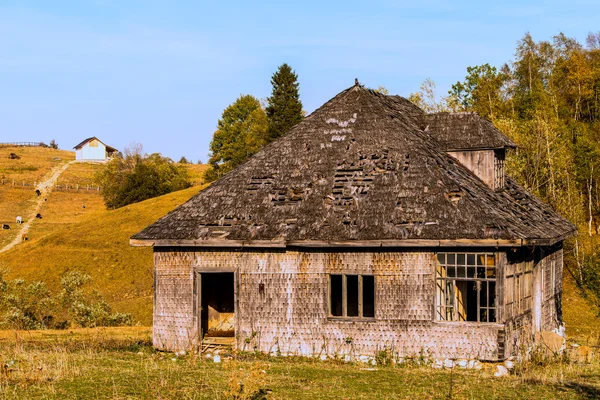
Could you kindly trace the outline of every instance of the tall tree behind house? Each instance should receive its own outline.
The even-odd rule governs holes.
[[[283,63],[273,75],[271,81],[273,87],[271,96],[267,99],[268,105],[266,108],[266,113],[269,121],[268,138],[270,142],[282,135],[295,125],[302,120],[302,104],[299,98],[299,89],[298,76],[287,63]]]
[[[224,110],[210,145],[211,156],[209,160],[210,167],[203,176],[206,182],[214,181],[244,162],[268,142],[267,137],[268,124],[266,115],[258,99],[250,95],[243,95]]]

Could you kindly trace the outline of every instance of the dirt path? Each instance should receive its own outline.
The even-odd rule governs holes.
[[[41,182],[37,185],[36,189],[40,190],[41,194],[37,199],[37,202],[33,211],[28,216],[24,215],[23,217],[25,222],[21,225],[16,237],[13,241],[0,250],[0,253],[7,251],[22,242],[22,237],[27,234],[31,225],[35,218],[36,214],[38,214],[44,202],[44,198],[50,193],[60,175],[75,161],[70,161],[70,162],[54,168],[50,172],[49,178]]]

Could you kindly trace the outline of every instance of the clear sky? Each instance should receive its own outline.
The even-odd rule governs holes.
[[[62,149],[70,149],[86,137],[96,136],[106,143],[121,150],[132,142],[143,143],[145,153],[159,152],[176,160],[183,156],[193,161],[207,161],[209,143],[223,109],[243,93],[265,99],[271,92],[270,77],[279,65],[287,61],[299,75],[301,97],[306,111],[310,112],[358,79],[369,87],[385,86],[392,94],[410,95],[428,76],[438,84],[438,94],[445,94],[453,83],[464,78],[467,66],[488,63],[499,66],[512,59],[517,41],[528,31],[538,40],[548,40],[560,32],[584,42],[588,32],[600,30],[600,4],[598,0],[544,1],[396,1],[386,0],[354,1],[275,1],[91,0],[53,1],[0,0],[0,141],[49,141],[54,138]]]

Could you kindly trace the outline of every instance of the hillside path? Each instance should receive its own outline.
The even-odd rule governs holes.
[[[22,242],[22,237],[27,234],[32,223],[39,212],[44,202],[45,197],[50,193],[60,175],[75,161],[72,161],[56,167],[51,170],[48,178],[37,185],[36,189],[40,190],[41,194],[37,199],[37,202],[33,211],[27,216],[23,215],[24,223],[20,225],[20,228],[14,240],[10,243],[0,250],[0,253],[7,251]]]

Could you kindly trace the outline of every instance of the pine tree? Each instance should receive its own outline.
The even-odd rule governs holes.
[[[295,125],[301,121],[303,117],[302,110],[302,104],[299,98],[299,84],[297,80],[298,76],[287,63],[283,63],[273,75],[271,81],[273,87],[271,96],[267,99],[268,105],[266,108],[266,113],[269,121],[268,140],[272,141],[284,134]]]

